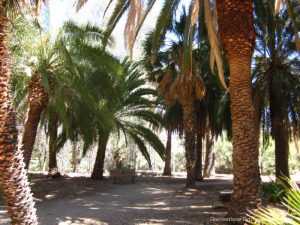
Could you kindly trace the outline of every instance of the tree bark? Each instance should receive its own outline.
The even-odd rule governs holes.
[[[28,169],[31,158],[34,145],[37,133],[37,131],[42,112],[42,108],[40,107],[30,106],[27,119],[25,126],[24,134],[23,135],[22,146],[24,157],[25,164],[25,168]]]
[[[203,167],[202,160],[202,149],[203,145],[202,138],[202,134],[200,129],[197,129],[196,147],[196,158],[197,156],[195,168],[196,178],[197,181],[201,181],[203,180],[202,165]]]
[[[33,225],[37,224],[37,220],[36,211],[34,207],[34,203],[27,178],[23,157],[22,150],[17,147],[18,133],[16,126],[16,119],[11,102],[9,82],[10,76],[10,70],[9,53],[7,45],[8,24],[9,24],[6,14],[7,1],[1,1],[0,4],[0,86],[1,84],[0,93],[0,184],[2,188],[7,210],[11,219],[11,224],[14,225],[22,224],[27,225]]]
[[[259,154],[258,147],[258,137],[255,122],[255,115],[252,99],[251,72],[251,61],[255,43],[255,34],[253,12],[253,1],[227,0],[216,0],[217,14],[217,19],[221,43],[228,60],[230,68],[230,90],[231,112],[233,139],[233,172],[234,176],[233,185],[233,192],[231,201],[228,212],[228,216],[236,218],[244,217],[248,209],[254,209],[261,204],[261,193],[260,182],[261,184],[258,158]]]
[[[205,160],[204,173],[204,177],[208,177],[207,178],[211,177],[215,175],[215,152],[213,146],[213,142],[214,142],[212,133],[211,129],[208,128],[206,135],[206,151]]]
[[[276,103],[275,99],[270,99],[270,109],[272,125],[272,131],[275,142],[275,169],[276,179],[281,179],[285,177],[290,177],[289,170],[289,141],[288,134],[281,116],[280,117],[280,113],[276,107]]]
[[[185,150],[186,166],[187,176],[186,187],[195,187],[196,173],[195,174],[196,156],[195,136],[196,114],[194,104],[190,106],[184,106],[183,113],[184,120],[185,138]]]
[[[22,145],[23,155],[24,153],[25,168],[28,169],[33,149],[36,137],[37,131],[41,116],[43,110],[47,104],[48,100],[48,96],[43,87],[39,74],[36,74],[32,76],[29,87],[29,110],[27,120],[25,126],[25,130],[23,136]]]
[[[73,142],[72,155],[72,172],[75,173],[77,169],[77,141],[75,141]]]
[[[90,179],[99,180],[104,178],[103,174],[104,172],[104,165],[106,149],[109,137],[109,133],[108,135],[103,135],[99,133],[98,138],[98,149],[94,166],[93,171]]]
[[[60,174],[58,170],[57,161],[57,139],[58,133],[57,135],[58,129],[58,118],[57,114],[53,115],[50,115],[49,121],[48,123],[49,141],[49,168],[48,173],[50,176],[54,178],[60,176]]]
[[[171,124],[169,128],[168,127],[167,135],[166,152],[166,156],[164,170],[163,175],[167,176],[171,176],[171,151],[172,135],[172,129]]]

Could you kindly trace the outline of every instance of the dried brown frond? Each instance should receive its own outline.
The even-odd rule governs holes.
[[[196,75],[193,77],[195,77],[194,80],[195,78],[194,83],[193,81],[195,88],[194,86],[195,92],[195,97],[197,100],[201,100],[204,96],[206,91],[205,85],[203,80],[200,76]]]
[[[216,28],[211,15],[210,6],[210,1],[208,0],[204,0],[204,6],[206,22],[206,26],[208,31],[209,40],[211,49],[210,54],[210,64],[212,72],[214,72],[214,66],[216,61],[218,71],[218,75],[221,83],[224,88],[227,89],[227,87],[224,76],[223,62],[222,59],[220,47],[218,39],[216,32]]]
[[[193,0],[193,5],[191,17],[191,26],[193,27],[197,21],[198,19],[199,14],[200,2],[199,0]]]
[[[145,0],[130,0],[130,8],[125,28],[124,32],[125,46],[129,48],[131,61],[132,61],[133,55],[133,47],[140,29],[146,18],[153,6],[155,1],[152,1],[152,3],[144,9],[145,4]]]
[[[76,8],[77,13],[88,1],[89,0],[78,0],[75,2]]]
[[[276,0],[275,7],[274,15],[275,13],[275,15],[279,13],[281,6],[283,2],[282,0]]]
[[[159,84],[158,89],[159,89],[161,93],[165,93],[169,87],[170,85],[173,81],[172,75],[171,73],[167,73],[166,76],[165,74]]]

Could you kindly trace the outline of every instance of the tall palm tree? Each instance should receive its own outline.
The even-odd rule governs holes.
[[[255,114],[252,99],[252,89],[250,80],[251,72],[251,63],[255,42],[255,33],[253,13],[253,1],[242,1],[232,0],[228,1],[218,0],[216,1],[217,19],[221,43],[229,64],[230,70],[230,89],[231,111],[232,124],[233,144],[233,170],[234,178],[233,193],[228,214],[234,217],[242,216],[245,211],[249,208],[255,208],[261,202],[260,183],[260,174],[258,160],[258,137],[255,127],[254,118]]]
[[[183,121],[185,140],[186,170],[187,168],[187,186],[195,186],[196,145],[196,101],[203,97],[205,91],[203,81],[195,64],[185,67],[185,62],[186,58],[184,48],[187,44],[186,30],[186,25],[189,17],[184,8],[178,20],[174,20],[165,32],[165,34],[169,32],[175,35],[175,39],[170,39],[167,35],[162,35],[160,44],[155,43],[156,56],[152,55],[154,49],[152,40],[155,35],[156,30],[148,35],[148,37],[144,44],[145,58],[143,61],[144,66],[148,71],[150,81],[153,81],[159,84],[159,89],[163,96],[165,104],[173,105],[178,100],[183,107]],[[192,51],[192,60],[196,60],[195,51]],[[153,57],[155,57],[157,62],[151,65],[151,60],[153,63]],[[192,43],[188,43],[189,46]]]
[[[16,119],[11,102],[9,81],[10,83],[9,53],[7,44],[7,40],[9,29],[9,22],[7,16],[8,11],[15,9],[17,2],[5,0],[0,2],[0,58],[0,81],[1,85],[0,100],[1,103],[0,108],[1,113],[0,128],[0,183],[2,187],[7,209],[13,224],[37,224],[37,219],[33,201],[27,177],[21,149],[19,149],[17,144],[18,134],[16,126]]]
[[[256,63],[254,73],[253,71],[254,93],[255,99],[260,107],[260,119],[262,117],[264,137],[268,138],[270,132],[275,141],[275,170],[276,178],[289,177],[289,141],[291,137],[299,135],[297,133],[300,124],[299,117],[300,113],[299,108],[300,103],[297,97],[300,93],[300,79],[297,75],[300,71],[300,65],[297,59],[298,54],[293,35],[293,28],[292,24],[286,22],[288,17],[287,13],[282,12],[280,16],[273,17],[274,11],[273,7],[270,2],[264,3],[260,1],[256,1],[256,10],[257,18],[256,22],[257,32],[257,50],[258,54],[255,58]],[[271,128],[271,132],[266,128]]]

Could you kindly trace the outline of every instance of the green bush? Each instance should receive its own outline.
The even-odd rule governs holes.
[[[266,202],[267,203],[279,203],[284,195],[284,186],[277,182],[273,181],[268,183],[263,183],[262,185],[263,195]]]
[[[218,139],[219,140],[215,143],[216,161],[216,171],[219,173],[231,173],[233,168],[232,161],[232,144],[227,138],[223,137],[222,137]]]
[[[286,208],[283,210],[278,208],[270,207],[262,207],[257,210],[250,211],[249,217],[252,219],[251,224],[258,225],[262,224],[267,225],[300,225],[300,191],[298,185],[287,179],[281,183],[289,183],[284,187],[286,188],[285,193],[285,197],[283,197],[282,205]]]

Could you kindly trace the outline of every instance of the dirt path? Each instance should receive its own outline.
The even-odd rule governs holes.
[[[217,217],[225,215],[225,209],[213,209],[212,205],[216,201],[217,191],[226,187],[230,187],[230,183],[218,180],[199,183],[197,189],[184,189],[184,180],[171,180],[167,181],[153,178],[139,180],[134,184],[112,184],[110,180],[103,183],[100,191],[94,190],[90,192],[75,196],[69,195],[47,200],[44,199],[36,204],[40,224],[45,225],[53,225],[57,224],[64,225],[70,224],[87,225],[108,224],[112,225],[131,224],[214,224],[208,222],[211,216]],[[8,220],[5,220],[5,211],[3,207],[0,210],[0,225],[8,224]],[[51,193],[46,196],[51,197]]]

